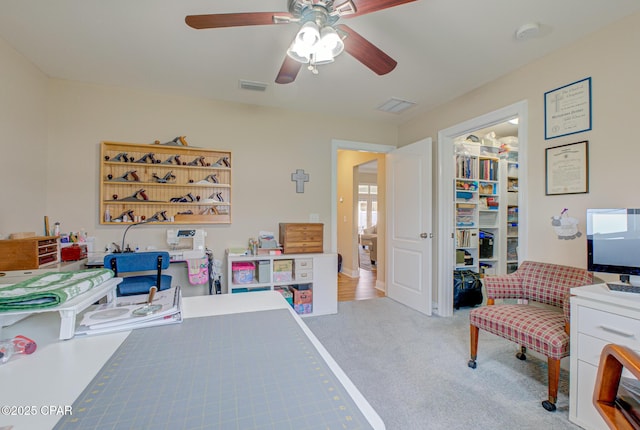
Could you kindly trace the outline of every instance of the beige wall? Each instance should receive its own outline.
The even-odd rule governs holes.
[[[112,241],[120,242],[123,229],[119,226],[99,226],[98,202],[99,145],[102,140],[140,143],[169,140],[184,134],[191,146],[230,150],[234,161],[232,183],[233,223],[229,225],[206,226],[208,245],[219,259],[226,248],[245,244],[249,237],[254,237],[262,230],[278,232],[278,222],[308,222],[311,214],[317,214],[325,227],[325,250],[330,250],[331,214],[331,140],[336,139],[395,145],[397,137],[397,127],[324,115],[319,115],[222,102],[52,79],[48,79],[6,45],[0,43],[0,63],[4,64],[0,77],[0,88],[6,88],[6,97],[0,98],[0,109],[12,114],[1,118],[10,120],[2,129],[9,138],[2,140],[5,169],[1,170],[3,203],[0,209],[0,233],[6,234],[17,231],[41,231],[42,215],[48,214],[52,222],[61,221],[63,232],[83,229],[96,238],[97,248],[101,249]],[[141,246],[165,247],[165,227],[142,226],[130,230],[126,241]],[[303,169],[311,176],[304,193],[296,193],[290,174],[297,169]]]
[[[406,144],[428,136],[436,139],[438,131],[521,100],[529,102],[528,166],[529,200],[526,205],[530,222],[527,254],[530,259],[585,266],[585,238],[560,242],[551,226],[549,218],[567,207],[570,215],[578,218],[583,232],[586,207],[638,206],[635,175],[640,157],[640,147],[636,142],[637,100],[640,95],[640,82],[635,75],[640,66],[637,50],[640,45],[640,14],[623,20],[576,43],[400,126],[273,109],[49,79],[0,39],[0,113],[2,161],[0,172],[0,235],[16,231],[41,231],[43,214],[62,223],[63,231],[84,229],[97,237],[98,247],[121,239],[121,227],[98,225],[98,171],[99,141],[106,140],[140,142],[165,141],[184,134],[191,145],[233,151],[233,224],[207,227],[207,243],[219,257],[227,246],[241,245],[260,230],[276,230],[280,221],[308,222],[310,214],[318,214],[325,225],[325,249],[330,249],[331,212],[331,139],[339,139],[388,145]],[[544,92],[589,76],[593,79],[593,131],[551,140],[544,140],[543,97]],[[544,196],[544,148],[582,140],[590,141],[590,193],[580,195]],[[164,227],[146,226],[130,230],[130,241],[145,245],[164,246]],[[297,194],[289,175],[299,167],[311,175],[304,194]]]
[[[640,65],[640,58],[637,54],[640,43],[640,13],[621,21],[578,42],[455,100],[399,127],[399,146],[404,145],[427,136],[437,138],[438,131],[522,100],[527,100],[529,116],[528,131],[528,200],[526,207],[529,222],[528,259],[586,267],[585,210],[590,207],[639,207],[636,179],[640,157],[640,146],[637,142],[638,109],[637,104],[640,97],[640,81],[637,76]],[[592,78],[593,131],[548,140],[544,140],[544,92],[588,77]],[[544,165],[545,148],[574,142],[589,140],[590,190],[588,194],[545,196]],[[563,208],[569,208],[569,215],[578,218],[583,236],[574,240],[558,240],[550,222],[551,216],[558,215]]]
[[[36,231],[40,234],[44,233],[43,218],[46,213],[46,194],[47,190],[46,175],[48,154],[47,139],[47,77],[29,62],[0,39],[0,165],[0,238],[13,232],[28,231]]]

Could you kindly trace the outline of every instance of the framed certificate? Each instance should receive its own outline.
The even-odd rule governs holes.
[[[544,97],[545,115],[545,138],[546,140],[577,133],[592,130],[591,82],[591,77],[584,79],[550,91],[545,93]]]
[[[551,195],[587,193],[589,184],[588,177],[588,141],[583,141],[575,143],[552,147],[546,149],[545,166],[545,195]]]

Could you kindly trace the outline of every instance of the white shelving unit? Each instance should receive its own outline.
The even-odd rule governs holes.
[[[249,294],[254,291],[271,290],[304,284],[309,285],[312,292],[312,313],[301,314],[302,317],[313,316],[337,313],[337,254],[323,253],[311,253],[307,254],[288,254],[274,255],[226,256],[226,272],[225,293],[245,293]],[[243,262],[254,263],[255,269],[249,282],[234,282],[232,269],[235,263]],[[291,280],[279,280],[273,266],[285,260],[291,260],[293,269]],[[263,270],[260,272],[260,264],[263,264]]]
[[[516,270],[518,265],[518,214],[519,210],[518,195],[518,151],[511,151],[506,161],[506,187],[507,203],[506,226],[506,272],[510,273]]]
[[[512,151],[506,156],[498,154],[499,148],[492,144],[465,141],[460,151],[455,154],[455,176],[454,180],[456,269],[468,269],[479,273],[498,274],[511,272],[517,268],[518,224],[517,217],[518,206],[517,187],[517,151]]]

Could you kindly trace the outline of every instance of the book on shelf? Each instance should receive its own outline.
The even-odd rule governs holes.
[[[458,209],[473,209],[477,206],[473,203],[456,203]]]
[[[92,335],[131,330],[139,328],[178,323],[182,322],[182,315],[181,308],[182,298],[180,285],[158,292],[154,296],[152,304],[162,306],[158,311],[149,315],[137,316],[134,311],[148,304],[148,294],[117,297],[115,303],[104,303],[84,313],[83,317],[75,331],[76,336]]]

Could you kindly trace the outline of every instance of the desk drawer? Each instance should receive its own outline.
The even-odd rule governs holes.
[[[587,335],[581,332],[578,336],[577,348],[579,360],[586,362],[595,366],[598,366],[602,350],[606,344],[614,343],[614,342],[601,339]],[[640,355],[640,344],[637,342],[631,342],[627,343],[618,343],[628,347]]]
[[[311,270],[313,267],[313,259],[311,258],[298,258],[294,260],[294,269],[297,270]]]
[[[631,347],[633,349],[640,349],[640,320],[635,319],[598,310],[586,307],[580,307],[578,315],[578,332],[586,334],[603,340],[607,343],[615,343]]]
[[[295,270],[294,273],[294,280],[297,281],[304,281],[309,282],[313,280],[313,271],[311,270]]]

